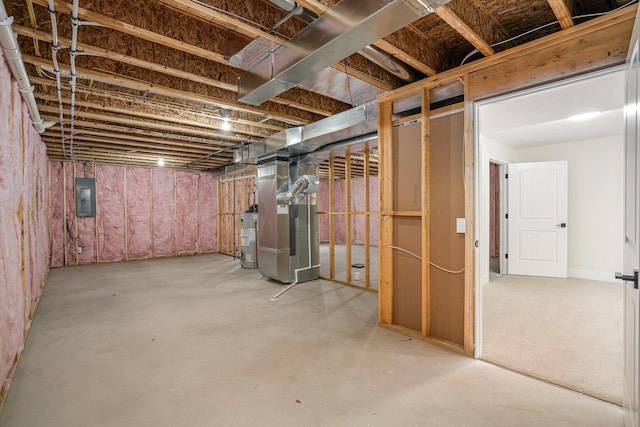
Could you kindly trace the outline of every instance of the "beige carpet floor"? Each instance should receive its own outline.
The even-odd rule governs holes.
[[[623,288],[621,284],[577,279],[560,279],[520,276],[495,276],[483,289],[483,348],[482,359],[586,394],[618,405],[622,404],[623,358],[623,317],[622,308]]]

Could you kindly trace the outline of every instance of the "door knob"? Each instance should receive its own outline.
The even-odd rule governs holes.
[[[556,227],[561,228],[566,228],[567,226],[567,224],[565,223],[561,223],[557,225],[556,226]]]
[[[633,275],[623,275],[622,273],[618,272],[615,273],[615,278],[620,280],[632,282],[634,283],[634,288],[638,290],[638,279],[639,273],[638,269],[634,269],[634,271]]]

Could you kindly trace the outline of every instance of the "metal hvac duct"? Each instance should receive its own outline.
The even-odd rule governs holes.
[[[285,45],[266,52],[264,57],[247,73],[239,77],[239,101],[254,105],[259,105],[296,85],[316,73],[359,51],[364,47],[432,12],[438,7],[447,4],[450,0],[404,0],[343,0],[308,26]]]

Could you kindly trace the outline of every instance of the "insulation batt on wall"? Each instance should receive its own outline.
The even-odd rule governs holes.
[[[364,212],[364,177],[353,177],[351,181],[351,212]],[[345,179],[334,180],[334,212],[345,212]],[[364,244],[364,215],[352,215],[352,230],[351,243],[356,244]],[[379,209],[378,176],[369,176],[369,212],[377,213]],[[329,180],[323,179],[320,182],[320,190],[318,194],[318,212],[329,212]],[[346,222],[345,215],[334,215],[335,243],[346,243]],[[319,215],[319,236],[321,242],[328,242],[330,229],[329,224],[329,215]],[[378,245],[378,214],[370,215],[370,245]]]
[[[2,52],[0,51],[0,222],[1,229],[0,234],[0,401],[5,396],[10,384],[11,371],[23,348],[25,339],[49,269],[50,249],[49,229],[50,217],[48,191],[48,165],[45,147],[33,126],[16,84],[12,80]]]
[[[85,165],[81,162],[51,162],[52,175],[51,186],[53,205],[53,241],[52,266],[64,266],[64,246],[65,232],[67,242],[66,265],[100,262],[106,262],[218,252],[217,235],[217,179],[210,174],[185,172],[159,168],[155,169],[96,164],[86,164],[87,177],[95,176],[97,193],[97,217],[75,218],[75,198],[74,177],[84,177]],[[67,195],[66,218],[64,216],[65,206],[58,201],[63,199],[62,194]],[[76,247],[82,247],[82,252],[77,254]]]

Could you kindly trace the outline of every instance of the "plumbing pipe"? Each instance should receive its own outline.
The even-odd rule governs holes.
[[[3,0],[0,0],[0,43],[12,74],[18,84],[19,90],[27,107],[34,126],[41,134],[47,127],[53,125],[44,122],[39,113],[33,92],[34,88],[30,83],[29,79],[17,41],[17,37],[12,29],[13,17],[8,16]]]
[[[73,156],[74,131],[75,107],[76,82],[77,80],[76,65],[77,47],[78,29],[80,22],[78,18],[79,0],[73,0],[71,17],[72,25],[72,41],[70,49],[71,69],[71,93],[70,116],[70,156]]]
[[[52,31],[52,40],[51,45],[53,69],[56,79],[56,89],[58,101],[59,113],[59,118],[63,156],[67,157],[65,142],[64,117],[64,108],[62,99],[61,74],[58,63],[57,57],[57,53],[60,48],[58,42],[57,21],[54,0],[48,0],[48,11],[50,15]]]

